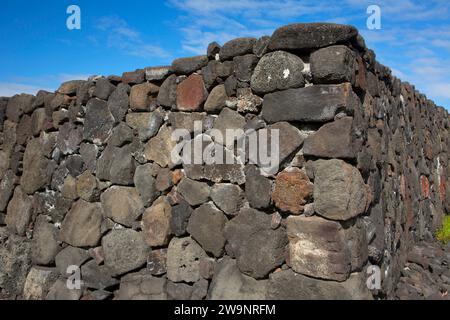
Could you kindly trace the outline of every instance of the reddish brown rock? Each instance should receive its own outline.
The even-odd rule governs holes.
[[[427,177],[422,175],[420,178],[422,194],[422,196],[425,200],[426,199],[430,197],[430,185],[428,180]]]
[[[272,194],[272,198],[276,206],[281,210],[295,214],[299,214],[303,212],[304,206],[313,193],[313,185],[306,174],[298,168],[290,168],[278,174],[275,184],[275,188]]]
[[[180,84],[178,85],[177,90],[177,109],[181,111],[196,111],[200,109],[202,104],[206,99],[208,94],[206,90],[204,82],[202,76],[195,74],[190,76]]]
[[[145,111],[150,109],[152,103],[156,105],[156,96],[159,91],[159,87],[150,83],[141,83],[143,84],[136,85],[131,88],[130,99],[130,106],[132,110],[137,111]]]
[[[160,197],[154,202],[152,206],[145,211],[142,218],[142,228],[144,236],[144,239],[148,245],[156,247],[166,245],[169,243],[171,231],[170,225],[171,215],[172,215],[170,203],[168,201],[166,197]]]

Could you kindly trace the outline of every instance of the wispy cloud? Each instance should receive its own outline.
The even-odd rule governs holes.
[[[22,93],[35,94],[40,90],[45,90],[50,92],[55,91],[60,84],[67,81],[74,80],[85,80],[91,75],[79,74],[73,74],[61,73],[63,74],[51,75],[44,75],[33,77],[14,77],[8,82],[0,82],[0,96],[9,97],[18,94]]]
[[[151,43],[147,43],[144,39],[143,35],[138,31],[129,26],[126,21],[117,16],[107,16],[99,19],[96,27],[101,32],[101,36],[91,36],[90,41],[95,44],[100,45],[104,45],[100,39],[106,38],[106,45],[110,48],[118,49],[123,53],[127,55],[143,58],[166,58],[170,57],[170,54],[160,46]]]

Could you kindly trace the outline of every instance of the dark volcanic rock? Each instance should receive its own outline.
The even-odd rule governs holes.
[[[308,23],[300,24],[301,23],[284,26],[276,30],[272,36],[268,46],[269,51],[281,50],[304,51],[308,51],[327,46],[348,41],[356,37],[358,32],[354,27],[347,25],[343,25],[328,23]]]
[[[358,98],[353,92],[349,83],[338,85],[318,85],[297,89],[293,89],[267,94],[264,100],[262,114],[264,119],[271,123],[280,121],[326,122],[333,119],[336,114],[340,111],[346,111],[351,113],[360,103]]]

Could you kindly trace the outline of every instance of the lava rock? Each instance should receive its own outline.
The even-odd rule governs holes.
[[[358,34],[358,32],[353,26],[328,23],[299,23],[297,24],[291,24],[280,28],[275,31],[272,36],[268,46],[269,51],[283,50],[308,51],[348,41],[355,38]]]
[[[245,55],[253,52],[253,47],[257,39],[248,37],[240,38],[234,39],[225,43],[220,50],[219,54],[221,61],[229,60],[233,58],[233,57]]]
[[[259,170],[256,166],[252,165],[248,165],[245,169],[246,182],[245,183],[245,193],[246,197],[249,202],[250,206],[256,209],[263,209],[268,207],[270,203],[272,190],[272,184],[271,180],[261,175]]]
[[[31,254],[32,261],[36,264],[41,265],[48,265],[55,261],[55,257],[59,250],[58,239],[58,230],[53,224],[49,223],[46,217],[40,214],[36,219],[34,227]]]
[[[173,238],[169,245],[167,255],[167,278],[173,282],[195,282],[200,279],[199,264],[199,260],[207,256],[205,252],[194,240],[189,237],[183,238]]]
[[[207,183],[199,182],[195,181],[188,178],[183,178],[178,186],[178,191],[189,204],[193,206],[199,205],[208,201],[210,194],[210,188]]]
[[[142,266],[146,263],[149,249],[144,240],[144,237],[142,233],[129,229],[119,229],[117,230],[113,230],[102,238],[102,244],[105,260],[105,266],[110,269],[112,275],[120,275],[136,269]]]
[[[149,83],[141,83],[143,84],[136,85],[131,88],[130,97],[130,106],[133,111],[147,111],[151,109],[153,101],[156,105],[156,96],[159,91],[159,87],[153,84]]]
[[[86,106],[86,113],[84,125],[84,129],[83,138],[95,144],[100,145],[104,143],[107,139],[111,133],[113,128],[114,122],[114,118],[109,109],[106,102],[98,99],[90,99]]]
[[[314,163],[314,204],[316,213],[328,219],[339,220],[347,220],[357,216],[366,211],[371,201],[371,193],[369,187],[365,185],[362,177],[359,171],[354,167],[341,160],[334,160],[319,160]]]
[[[272,194],[272,198],[276,207],[285,212],[289,212],[293,214],[301,214],[304,210],[304,206],[311,197],[313,193],[313,186],[305,172],[297,168],[289,168],[278,174],[276,178],[274,190]]]
[[[239,211],[244,203],[245,194],[239,186],[232,184],[215,184],[211,189],[211,198],[216,205],[223,211],[228,215],[236,215]]]
[[[284,262],[284,254],[287,243],[286,233],[282,227],[274,231],[271,227],[271,216],[257,210],[248,208],[249,209],[241,209],[240,213],[226,224],[224,230],[224,234],[229,246],[228,250],[237,258],[237,264],[241,272],[256,279],[264,278],[269,273]]]
[[[251,78],[251,87],[253,91],[264,94],[279,90],[284,90],[292,88],[298,88],[304,86],[305,80],[302,73],[304,66],[302,59],[295,55],[281,51],[277,51],[275,52],[264,55],[256,67],[252,77]]]
[[[323,122],[333,120],[338,111],[343,110],[350,112],[359,106],[359,99],[353,92],[349,83],[337,85],[318,85],[295,89],[290,89],[283,91],[267,94],[264,99],[262,113],[263,119],[271,123],[281,121]]]
[[[135,188],[129,187],[112,186],[112,187],[103,192],[100,198],[105,215],[107,217],[118,223],[128,227],[131,227],[142,213],[144,206],[138,192]]]
[[[216,112],[221,110],[225,107],[227,98],[228,98],[227,93],[226,95],[225,85],[222,84],[215,87],[214,88],[209,95],[208,98],[205,103],[204,107],[205,111],[210,112]]]
[[[14,191],[14,194],[7,207],[7,212],[5,222],[11,232],[19,235],[24,236],[30,222],[33,210],[32,207],[32,198],[25,193],[22,189],[21,186],[17,186]]]
[[[356,55],[346,46],[340,45],[338,46],[332,46],[318,50],[311,54],[310,62],[311,66],[310,66],[314,84],[324,84],[348,82],[354,82],[356,67]]]
[[[129,106],[129,100],[130,86],[126,84],[120,83],[117,87],[111,94],[107,102],[107,106],[113,116],[115,123],[117,123],[123,120],[128,110]]]
[[[160,197],[154,202],[152,206],[145,211],[143,215],[141,224],[145,240],[148,245],[154,247],[158,247],[167,245],[170,241],[171,229],[172,209],[166,197]]]
[[[180,58],[173,61],[172,66],[171,68],[174,73],[181,75],[188,75],[196,71],[201,69],[205,66],[206,66],[209,60],[207,56],[202,55],[200,56],[191,57],[185,58]]]
[[[193,74],[178,85],[176,93],[177,97],[176,100],[177,110],[184,111],[198,111],[207,98],[208,94],[206,90],[204,82],[202,76],[195,74]]]
[[[344,117],[333,122],[324,125],[315,133],[311,135],[304,141],[303,152],[304,155],[309,155],[324,158],[333,158],[352,159],[356,157],[356,153],[353,144],[352,128],[353,118],[349,117]]]
[[[172,212],[170,224],[170,228],[172,232],[175,236],[180,237],[185,235],[187,231],[188,222],[193,210],[186,201],[182,200],[180,203],[172,207]]]
[[[67,214],[62,223],[60,233],[61,240],[73,246],[80,247],[93,247],[97,245],[101,237],[101,227],[103,211],[100,203],[89,203],[83,200],[78,200]]]
[[[212,254],[217,257],[221,256],[226,241],[223,235],[223,230],[224,226],[228,220],[222,212],[211,203],[207,203],[196,209],[191,215],[187,229],[188,233],[200,244],[205,251]]]
[[[152,164],[146,164],[138,167],[136,169],[134,177],[134,183],[143,203],[145,206],[149,205],[157,198],[158,194],[156,187],[156,181],[153,175],[154,173],[154,169]]]

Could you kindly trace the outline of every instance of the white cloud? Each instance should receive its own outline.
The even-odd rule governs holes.
[[[60,84],[67,81],[74,80],[86,80],[91,75],[81,74],[73,74],[61,73],[63,74],[51,75],[44,75],[33,77],[17,77],[13,78],[11,82],[0,82],[0,96],[6,97],[10,97],[17,94],[23,93],[32,94],[36,94],[38,91],[43,90],[51,92],[55,91]]]
[[[171,57],[169,53],[161,47],[155,44],[147,43],[141,33],[129,26],[126,21],[116,16],[110,16],[106,17],[103,17],[98,21],[97,28],[103,33],[106,38],[106,45],[111,48],[117,49],[127,55],[148,59],[153,58],[166,58]],[[97,45],[103,45],[100,39],[104,37],[99,37],[91,36],[90,41]]]

